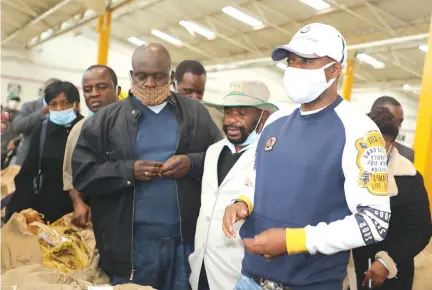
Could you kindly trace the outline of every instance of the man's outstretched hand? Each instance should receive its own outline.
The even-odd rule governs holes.
[[[257,255],[263,255],[267,259],[282,255],[287,252],[286,241],[286,229],[282,228],[272,228],[261,233],[253,238],[247,238],[243,239],[244,247],[250,252]]]
[[[225,209],[225,212],[223,220],[223,230],[226,236],[229,237],[235,237],[236,233],[234,232],[233,227],[234,223],[241,219],[244,220],[248,217],[249,213],[249,211],[248,207],[245,202],[240,201],[231,205]]]

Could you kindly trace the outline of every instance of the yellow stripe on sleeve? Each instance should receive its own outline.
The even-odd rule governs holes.
[[[248,208],[249,212],[249,214],[251,214],[253,209],[253,204],[249,198],[245,195],[240,195],[237,200],[245,202]]]
[[[308,250],[306,246],[306,233],[304,228],[287,228],[286,231],[286,245],[288,254],[295,254],[299,253],[308,252]]]

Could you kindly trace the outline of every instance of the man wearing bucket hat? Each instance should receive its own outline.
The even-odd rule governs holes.
[[[386,236],[390,215],[387,179],[387,160],[384,140],[376,125],[364,114],[338,95],[336,82],[346,61],[346,43],[341,34],[332,26],[316,23],[303,27],[288,44],[277,48],[272,55],[275,62],[286,58],[288,66],[283,80],[288,97],[301,106],[290,112],[279,111],[270,117],[259,139],[256,151],[255,170],[249,177],[246,188],[236,200],[225,211],[223,229],[228,238],[236,235],[233,225],[238,219],[246,219],[240,231],[246,251],[242,264],[242,276],[234,289],[241,290],[267,289],[326,290],[341,289],[346,272],[350,249],[381,241]]]
[[[227,137],[209,147],[206,154],[202,186],[201,207],[195,237],[195,251],[189,258],[192,272],[190,282],[193,290],[213,289],[218,290],[232,289],[240,277],[241,263],[244,253],[243,243],[240,238],[233,240],[226,238],[220,227],[226,205],[237,196],[244,186],[246,172],[253,170],[254,155],[258,137],[269,115],[279,109],[274,105],[268,102],[270,95],[269,90],[265,84],[259,81],[234,81],[230,85],[228,94],[216,101],[206,102],[207,105],[224,111],[223,129]],[[240,224],[236,228],[237,232]]]

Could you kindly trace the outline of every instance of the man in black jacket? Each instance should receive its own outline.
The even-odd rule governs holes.
[[[383,96],[377,99],[376,99],[372,106],[371,111],[375,110],[377,108],[381,107],[385,107],[390,110],[390,111],[395,117],[397,121],[399,126],[399,130],[400,130],[402,123],[404,119],[404,113],[403,109],[401,105],[395,98],[388,96]],[[408,159],[412,162],[414,162],[414,150],[396,141],[395,145],[401,155]]]
[[[122,101],[108,106],[86,121],[72,157],[73,184],[76,189],[89,197],[92,208],[92,220],[98,249],[100,253],[100,266],[110,277],[113,285],[131,282],[142,285],[148,285],[160,290],[189,289],[188,277],[190,273],[188,257],[192,250],[197,219],[200,207],[201,180],[206,149],[211,145],[221,139],[221,135],[204,106],[198,102],[171,92],[169,88],[174,76],[170,71],[171,59],[167,50],[158,43],[136,48],[132,58],[132,84],[129,97]]]

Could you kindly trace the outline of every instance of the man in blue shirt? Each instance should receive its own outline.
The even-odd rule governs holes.
[[[350,249],[381,241],[386,236],[390,215],[387,179],[387,159],[384,140],[376,125],[362,112],[341,98],[337,92],[337,82],[346,60],[346,44],[344,38],[334,27],[318,23],[313,23],[302,28],[293,38],[289,44],[278,47],[271,55],[276,62],[287,58],[287,66],[284,77],[284,84],[288,97],[301,106],[290,112],[280,110],[270,117],[259,139],[256,151],[256,165],[245,181],[245,190],[226,210],[223,223],[223,230],[228,237],[236,236],[232,225],[238,219],[246,219],[240,231],[246,250],[242,265],[242,276],[235,290],[276,289],[309,290],[328,290],[341,289],[346,272]]]

